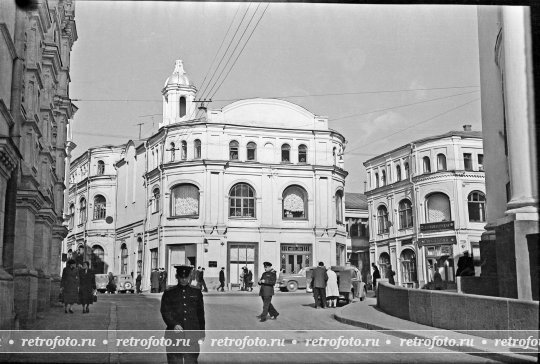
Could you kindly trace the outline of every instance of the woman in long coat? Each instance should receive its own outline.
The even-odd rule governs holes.
[[[329,301],[329,303],[328,307],[336,307],[337,299],[339,296],[339,290],[337,280],[337,276],[335,272],[329,268],[327,270],[328,281],[327,279],[326,293],[326,297]]]
[[[61,290],[63,294],[63,299],[65,307],[65,313],[68,313],[68,304],[69,306],[69,313],[73,313],[72,305],[78,301],[79,279],[79,273],[74,260],[69,260],[66,267],[63,269],[61,283]]]
[[[89,305],[93,304],[93,300],[96,288],[95,275],[89,268],[89,262],[83,262],[83,266],[79,273],[79,278],[80,282],[79,289],[80,298],[80,302],[83,306],[83,313],[89,313]]]

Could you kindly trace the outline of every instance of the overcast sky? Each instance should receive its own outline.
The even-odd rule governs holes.
[[[345,168],[350,172],[345,184],[347,192],[363,192],[366,175],[362,163],[369,158],[414,140],[452,130],[461,130],[463,124],[471,124],[474,130],[481,130],[476,6],[409,5],[403,6],[385,5],[305,4],[266,3],[226,3],[77,1],[75,18],[79,37],[72,50],[70,94],[79,109],[72,123],[74,142],[78,145],[73,154],[76,158],[90,147],[108,144],[121,144],[139,135],[139,123],[143,123],[141,136],[146,137],[156,132],[162,109],[161,90],[167,77],[173,72],[175,59],[182,59],[189,78],[200,90],[206,75],[215,94],[209,108],[220,108],[236,99],[258,97],[280,98],[297,104],[316,114],[328,117],[330,127],[342,133],[348,141],[345,152]],[[223,75],[215,82],[212,73],[236,29],[244,36]],[[240,52],[263,12],[263,16],[244,49]],[[238,53],[239,57],[229,74],[224,78]],[[223,41],[224,47],[210,68]],[[236,41],[230,45],[229,54],[236,46]],[[244,25],[237,27],[245,13]],[[253,20],[245,32],[246,25],[253,15]],[[197,97],[208,97],[204,92]]]

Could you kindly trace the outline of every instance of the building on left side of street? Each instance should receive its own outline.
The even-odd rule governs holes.
[[[60,280],[60,265],[61,242],[67,232],[63,224],[64,187],[67,127],[77,110],[69,96],[70,53],[77,36],[74,0],[59,1],[50,0],[37,2],[34,8],[22,9],[17,6],[15,1],[0,1],[0,100],[0,329],[24,328],[33,323],[39,311],[44,311],[58,295]]]

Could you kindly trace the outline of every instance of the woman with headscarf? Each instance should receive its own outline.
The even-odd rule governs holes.
[[[326,297],[329,302],[330,303],[326,306],[329,307],[336,307],[337,301],[338,296],[339,298],[339,291],[337,279],[337,274],[329,267],[327,270],[327,274],[328,278],[326,288]]]
[[[109,280],[107,286],[106,285],[107,291],[108,293],[113,294],[115,293],[116,289],[116,285],[113,273],[111,272],[109,272],[108,277]]]
[[[65,308],[65,313],[68,313],[68,305],[69,307],[69,313],[73,313],[72,305],[78,301],[79,279],[79,273],[77,268],[76,270],[76,262],[73,260],[69,260],[66,267],[63,269],[61,283],[61,291],[63,295],[63,300]]]
[[[80,282],[79,289],[80,298],[80,302],[83,307],[83,313],[89,313],[89,305],[93,303],[94,296],[96,293],[96,288],[95,275],[89,268],[89,262],[83,262],[82,267],[79,273],[79,278]]]

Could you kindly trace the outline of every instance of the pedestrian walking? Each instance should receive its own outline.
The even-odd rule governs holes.
[[[274,286],[276,282],[276,274],[275,270],[273,270],[271,262],[264,262],[263,264],[265,271],[258,282],[260,289],[259,296],[261,296],[263,303],[263,309],[261,314],[256,317],[260,319],[260,322],[265,322],[269,313],[272,319],[276,319],[279,314],[271,302],[272,298],[274,294]]]
[[[474,262],[473,258],[469,256],[469,252],[468,251],[464,251],[463,253],[464,255],[458,259],[457,267],[456,276],[474,276],[475,274]]]
[[[94,295],[96,295],[96,288],[95,275],[89,268],[89,263],[83,261],[82,268],[79,272],[79,296],[80,302],[83,307],[83,313],[89,313],[89,305],[94,303]]]
[[[69,313],[74,313],[72,309],[72,305],[78,301],[79,277],[79,273],[76,264],[75,260],[70,259],[67,263],[67,266],[63,269],[61,281],[61,292],[63,296],[63,300],[65,309],[65,313],[68,313],[68,305],[69,307]]]
[[[141,286],[142,280],[142,276],[140,272],[139,272],[136,279],[136,290],[137,294],[138,294],[142,293]]]
[[[161,299],[161,314],[166,326],[165,337],[175,343],[177,339],[189,339],[189,344],[185,346],[181,345],[177,346],[166,347],[167,357],[168,363],[197,363],[200,350],[199,340],[204,340],[205,336],[205,318],[203,296],[200,290],[190,286],[191,273],[193,269],[190,266],[183,265],[179,266],[175,266],[178,285],[166,290]]]
[[[163,290],[164,292],[167,288],[168,271],[164,268],[162,268],[162,278]]]
[[[226,268],[222,267],[219,273],[219,278],[220,286],[218,289],[218,291],[224,292],[225,278],[225,269]]]
[[[208,292],[208,289],[205,282],[204,278],[205,268],[203,268],[205,267],[201,268],[199,275],[200,280],[201,288],[203,292]]]
[[[328,278],[326,288],[326,292],[325,292],[327,300],[329,300],[328,308],[329,307],[336,307],[338,296],[339,298],[339,289],[337,279],[337,274],[329,267],[326,272]]]
[[[153,293],[157,293],[159,290],[159,273],[157,268],[154,268],[152,272],[151,273],[150,280],[151,278],[151,292]]]
[[[373,290],[375,293],[376,296],[377,283],[377,280],[381,278],[379,270],[375,263],[372,263],[373,272],[372,276],[373,280]]]
[[[394,277],[396,273],[392,270],[392,266],[390,265],[389,264],[387,272],[387,276],[388,278],[389,284],[395,285],[395,281]]]
[[[311,287],[313,291],[313,294],[315,302],[315,308],[317,308],[319,303],[323,309],[326,308],[326,288],[328,277],[325,266],[323,262],[319,262],[318,266],[312,272],[312,276]]]
[[[164,279],[164,268],[159,268],[159,285],[158,283],[159,292],[164,292],[165,288],[164,282],[163,277]]]
[[[116,291],[116,285],[113,273],[109,271],[108,276],[108,283],[106,287],[109,294],[114,294]]]

